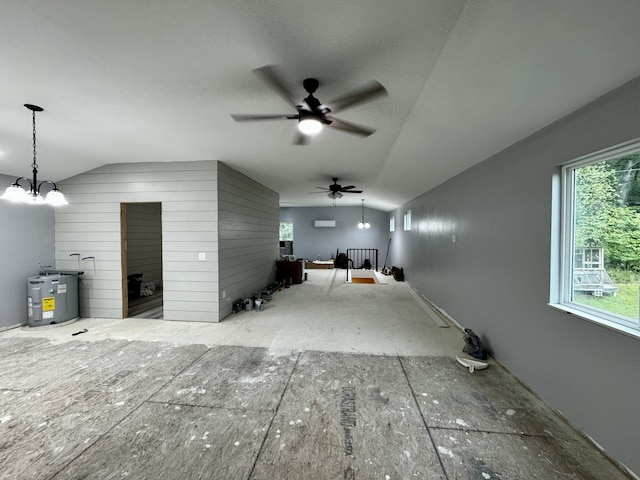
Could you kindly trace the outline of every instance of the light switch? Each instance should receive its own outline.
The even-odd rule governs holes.
[[[452,243],[456,243],[456,235],[454,234],[452,234],[451,239]]]
[[[198,260],[201,261],[206,261],[207,257],[206,252],[199,252],[198,256]]]

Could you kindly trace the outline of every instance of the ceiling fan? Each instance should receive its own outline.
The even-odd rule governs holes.
[[[253,70],[263,81],[282,97],[296,110],[296,114],[231,114],[232,118],[238,122],[287,119],[298,121],[298,132],[292,144],[305,145],[309,143],[310,137],[320,132],[323,126],[329,127],[360,136],[366,137],[374,133],[374,129],[335,118],[329,114],[338,112],[388,93],[380,83],[374,81],[357,90],[351,92],[328,103],[323,104],[313,95],[319,86],[319,81],[314,78],[308,78],[303,81],[303,86],[309,96],[300,101],[292,91],[289,83],[274,65],[267,65]]]
[[[333,199],[337,199],[341,198],[343,193],[362,193],[362,190],[353,190],[356,188],[354,185],[344,186],[344,187],[337,183],[338,179],[337,177],[332,178],[334,183],[330,184],[328,188],[322,187],[314,187],[323,190],[319,192],[310,192],[310,194],[319,193],[325,193],[326,191],[328,197]]]

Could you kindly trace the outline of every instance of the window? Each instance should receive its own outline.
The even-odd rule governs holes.
[[[390,232],[394,232],[395,230],[395,217],[390,217],[389,222],[389,230]]]
[[[403,227],[404,231],[410,231],[411,229],[411,210],[406,210],[403,216]]]
[[[560,227],[554,236],[551,299],[551,305],[587,319],[633,335],[640,336],[640,145],[638,141],[580,158],[563,166],[556,180],[554,206]]]
[[[279,233],[279,241],[293,241],[293,222],[280,222]]]

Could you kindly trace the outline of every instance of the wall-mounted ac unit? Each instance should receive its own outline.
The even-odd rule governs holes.
[[[319,228],[335,228],[336,224],[335,220],[315,220],[314,223],[314,227]]]

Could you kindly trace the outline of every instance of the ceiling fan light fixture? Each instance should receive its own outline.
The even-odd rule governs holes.
[[[298,128],[301,133],[305,135],[313,136],[318,134],[322,129],[322,123],[318,120],[314,118],[301,118],[298,124]]]

